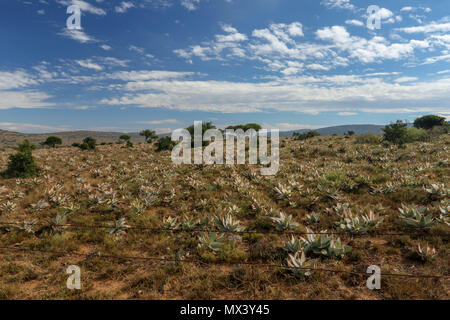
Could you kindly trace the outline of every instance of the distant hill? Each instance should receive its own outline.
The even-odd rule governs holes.
[[[106,143],[119,141],[119,137],[125,133],[119,132],[82,131],[73,131],[53,133],[43,134],[29,134],[0,130],[0,148],[8,148],[17,146],[17,144],[23,142],[23,140],[28,139],[33,144],[39,147],[39,143],[46,140],[47,136],[56,136],[61,138],[64,145],[70,145],[75,142],[80,142],[87,137],[92,137],[96,139],[98,143]],[[373,125],[344,125],[342,126],[338,126],[321,128],[316,130],[323,136],[337,134],[343,134],[351,130],[358,134],[372,133],[377,134],[382,133],[381,129],[385,126]],[[130,136],[132,142],[143,142],[146,140],[136,132],[134,133],[126,133],[126,134]],[[280,137],[289,137],[295,132],[303,133],[311,130],[305,129],[280,132]],[[166,136],[170,134],[162,134],[160,136]]]
[[[0,148],[11,147],[15,147],[19,143],[26,139],[27,139],[38,147],[40,142],[45,141],[48,136],[56,136],[62,139],[63,145],[70,145],[76,142],[80,142],[87,137],[92,137],[96,139],[98,143],[107,142],[115,142],[119,141],[119,137],[125,133],[118,132],[109,132],[87,131],[76,131],[41,134],[29,134],[0,130]],[[131,137],[131,141],[136,142],[143,142],[146,140],[137,133],[126,133]]]
[[[341,125],[343,126],[323,127],[325,128],[315,129],[320,135],[325,136],[336,134],[341,135],[346,133],[349,131],[353,131],[357,134],[364,134],[368,133],[377,134],[381,134],[382,130],[381,129],[385,126],[379,125]],[[310,131],[312,131],[308,129],[302,129],[298,130],[280,132],[280,136],[287,137],[291,136],[295,133],[304,133]]]

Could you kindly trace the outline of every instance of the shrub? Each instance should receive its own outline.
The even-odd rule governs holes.
[[[383,128],[382,129],[384,133],[383,138],[386,141],[396,144],[401,145],[405,143],[406,142],[407,134],[408,129],[407,124],[400,120],[399,119],[396,123],[392,123],[388,125]]]
[[[157,145],[157,149],[158,153],[160,151],[167,150],[171,151],[176,144],[175,142],[171,140],[171,137],[167,136],[159,139],[158,138]]]
[[[405,142],[426,141],[429,139],[429,135],[427,131],[424,129],[419,129],[414,127],[412,128],[408,128],[405,139]]]
[[[356,138],[355,143],[360,144],[376,144],[380,143],[381,139],[379,135],[375,135],[370,133],[365,134],[357,135]]]
[[[51,136],[47,138],[46,141],[45,141],[40,144],[44,146],[48,146],[55,149],[56,145],[60,145],[62,144],[62,140],[58,137],[54,136]]]
[[[443,117],[438,116],[434,115],[426,115],[428,116],[423,116],[419,118],[417,118],[414,122],[414,127],[417,128],[428,129],[426,130],[431,129],[436,126],[443,126],[445,123],[446,119]]]
[[[7,169],[3,174],[6,178],[16,178],[18,177],[25,178],[33,176],[37,174],[38,170],[31,152],[34,148],[34,146],[30,144],[28,140],[26,140],[21,144],[19,145],[17,153],[9,157],[9,161]]]
[[[131,137],[129,135],[123,134],[125,135],[121,135],[119,138],[119,139],[124,141],[125,142],[130,141]]]
[[[84,139],[82,144],[78,145],[80,149],[85,150],[95,150],[96,148],[96,139],[95,139],[91,137],[88,137]]]
[[[309,131],[307,132],[302,134],[298,133],[294,133],[293,135],[296,141],[297,140],[304,140],[315,137],[321,135],[316,131]]]
[[[147,129],[140,132],[140,135],[145,137],[147,143],[150,143],[157,139],[158,137],[154,131]]]

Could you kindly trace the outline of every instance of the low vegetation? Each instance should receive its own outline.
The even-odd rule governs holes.
[[[441,133],[440,137],[398,144],[380,135],[361,136],[357,135],[314,136],[307,139],[281,138],[280,169],[276,176],[260,176],[259,165],[174,165],[168,152],[154,152],[173,148],[170,136],[153,143],[135,143],[131,150],[120,144],[98,145],[90,139],[82,143],[95,147],[95,152],[74,147],[60,147],[34,150],[30,144],[25,143],[16,150],[0,151],[0,169],[5,175],[0,180],[0,241],[2,247],[30,247],[34,252],[0,249],[0,298],[9,299],[327,299],[449,299],[448,279],[397,277],[382,277],[381,290],[367,290],[365,271],[369,265],[380,265],[383,273],[438,275],[448,275],[449,237],[449,134]],[[66,267],[77,264],[81,269],[82,290],[66,290]],[[390,138],[406,127],[400,124],[387,130]],[[123,258],[130,257],[155,257],[166,261]],[[415,129],[429,133],[439,127]]]

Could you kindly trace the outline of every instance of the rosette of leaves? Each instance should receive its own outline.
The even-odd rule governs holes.
[[[126,230],[131,227],[130,226],[126,224],[126,221],[124,217],[121,218],[115,221],[113,225],[107,229],[107,232],[114,235],[118,236],[126,233]]]
[[[172,230],[176,228],[177,227],[177,223],[178,219],[179,218],[167,217],[163,219],[162,228],[168,230]]]
[[[304,243],[305,242],[300,239],[296,238],[293,235],[290,240],[287,241],[284,248],[283,248],[286,252],[290,254],[294,254],[294,255],[298,252],[303,250]]]
[[[302,250],[302,253],[298,252],[294,255],[290,254],[286,260],[287,264],[291,271],[294,275],[301,278],[310,276],[312,273],[315,266],[315,264],[313,261],[307,262],[306,259],[305,254]]]
[[[351,251],[351,247],[349,246],[343,245],[339,237],[337,240],[331,240],[327,249],[326,250],[324,249],[321,251],[322,255],[323,255],[330,258],[335,258],[340,259],[346,254]]]
[[[419,242],[417,249],[417,253],[421,258],[424,261],[428,261],[433,259],[436,257],[437,253],[435,249],[436,248],[431,247],[427,244],[424,246],[422,248]]]
[[[199,247],[201,248],[205,248],[209,249],[213,251],[219,251],[223,245],[224,239],[223,235],[213,232],[209,232],[211,233],[203,233],[199,235]]]
[[[432,215],[433,214],[425,215],[426,208],[422,207],[418,207],[413,205],[409,206],[402,205],[402,208],[399,208],[400,214],[400,219],[408,226],[412,228],[420,229],[425,230],[432,228],[436,222]]]
[[[308,234],[307,235],[306,239],[302,238],[301,239],[304,243],[303,247],[303,251],[307,254],[310,254],[321,255],[323,250],[326,250],[329,246],[332,239],[333,238],[326,234],[327,230],[322,231],[318,234],[313,234],[311,230],[307,228],[306,229]]]
[[[271,217],[271,218],[274,223],[275,228],[279,231],[283,231],[291,229],[294,229],[298,224],[292,221],[293,219],[291,215],[286,215],[282,212],[280,212],[278,217]]]
[[[239,221],[234,219],[232,215],[229,214],[223,217],[215,216],[214,218],[214,222],[216,226],[219,231],[230,232],[240,232],[244,229],[239,226]]]

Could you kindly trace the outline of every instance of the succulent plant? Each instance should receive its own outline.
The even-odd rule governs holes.
[[[308,224],[314,224],[320,222],[320,218],[321,216],[320,212],[316,213],[308,214],[306,216],[306,220]]]
[[[402,208],[399,208],[400,214],[400,218],[404,223],[410,227],[418,229],[426,230],[432,228],[436,222],[432,214],[426,216],[424,213],[426,210],[426,208],[413,205],[410,206],[402,205]]]
[[[279,217],[271,217],[272,221],[273,220],[275,227],[278,231],[282,231],[295,228],[298,224],[292,221],[293,219],[291,215],[286,215],[282,212],[280,212],[279,215]]]
[[[290,240],[287,241],[284,248],[283,248],[287,253],[291,254],[295,254],[298,252],[303,250],[304,243],[305,242],[301,240],[292,236]]]
[[[311,229],[306,228],[308,234],[307,235],[306,239],[302,238],[299,238],[304,242],[303,249],[306,254],[313,254],[320,255],[322,252],[322,250],[326,250],[329,246],[332,239],[333,238],[326,234],[327,230],[324,230],[319,233],[321,234],[313,234]]]
[[[13,211],[16,207],[16,204],[10,201],[6,201],[0,205],[0,213]]]
[[[218,251],[223,245],[224,239],[223,235],[218,235],[220,234],[213,232],[209,232],[211,233],[202,233],[199,237],[199,247],[203,248],[207,248],[214,251]]]
[[[346,254],[351,251],[351,247],[342,244],[342,243],[339,237],[337,240],[331,240],[327,249],[326,250],[324,249],[321,251],[322,255],[326,256],[330,258],[336,258],[340,259],[341,258]]]
[[[428,193],[431,199],[435,200],[444,199],[448,196],[449,192],[449,191],[444,184],[431,184],[430,188],[426,188],[425,186],[425,189]]]
[[[280,183],[279,182],[278,187],[275,187],[275,191],[278,199],[283,200],[291,198],[292,194],[292,189],[285,186]]]
[[[232,215],[229,214],[223,217],[215,216],[214,218],[214,222],[219,231],[234,232],[239,232],[243,230],[243,228],[239,227],[239,222],[238,220],[234,220]]]
[[[289,254],[288,258],[286,260],[288,266],[295,276],[302,277],[307,277],[311,275],[315,266],[314,262],[310,261],[311,262],[306,262],[306,258],[304,252],[299,253],[298,251],[295,255]]]
[[[178,218],[167,217],[163,219],[163,221],[162,228],[168,230],[172,230],[176,228],[178,223],[177,224]]]
[[[427,244],[423,247],[420,246],[420,243],[419,243],[417,248],[417,252],[423,261],[428,261],[435,258],[437,254],[435,248],[431,247]]]
[[[126,221],[124,217],[121,218],[115,221],[113,225],[107,229],[107,232],[114,235],[118,236],[119,235],[125,234],[127,229],[131,227],[130,226],[126,224]]]
[[[199,222],[193,219],[194,218],[189,218],[189,217],[185,215],[181,224],[181,228],[188,231],[193,230],[199,226]]]

